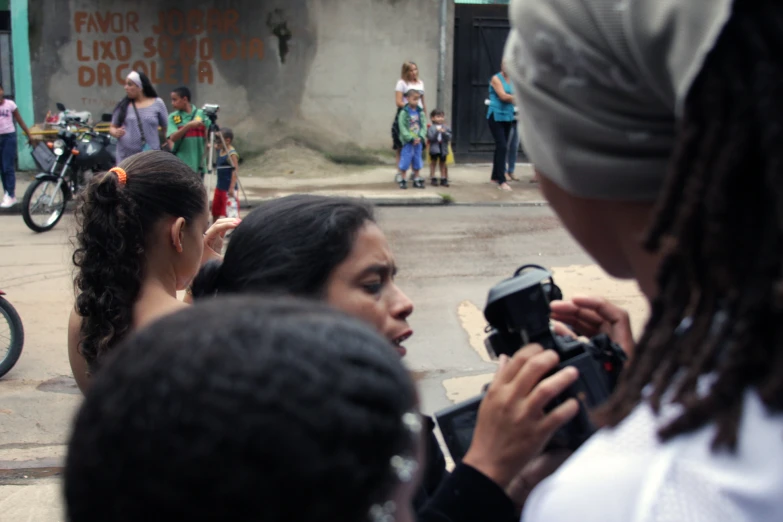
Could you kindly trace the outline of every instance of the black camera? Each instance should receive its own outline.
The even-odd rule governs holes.
[[[579,379],[546,407],[548,411],[571,398],[577,398],[581,407],[577,416],[554,435],[547,449],[562,448],[574,450],[595,432],[595,427],[589,419],[588,410],[604,403],[616,386],[618,376],[627,357],[620,347],[602,334],[587,342],[554,334],[550,321],[550,301],[562,299],[562,293],[555,284],[551,273],[539,265],[526,265],[519,268],[512,278],[503,281],[490,290],[484,312],[489,325],[487,330],[489,334],[485,343],[493,358],[503,354],[511,356],[523,346],[534,342],[557,352],[561,361],[555,372],[567,366],[575,366],[579,371]],[[460,462],[470,446],[482,395],[435,413],[435,417],[454,462]]]

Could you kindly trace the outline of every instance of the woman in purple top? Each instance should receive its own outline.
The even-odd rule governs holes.
[[[134,71],[127,75],[125,87],[126,96],[115,108],[110,129],[110,134],[118,139],[116,154],[116,163],[118,164],[131,155],[147,150],[156,150],[160,149],[159,127],[166,128],[168,121],[168,113],[164,101],[159,98],[148,77],[142,73]]]

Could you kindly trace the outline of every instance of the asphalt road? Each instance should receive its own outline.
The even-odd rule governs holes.
[[[488,289],[524,263],[536,263],[555,268],[559,283],[565,293],[601,293],[630,308],[638,328],[645,313],[635,285],[608,279],[572,241],[548,208],[458,207],[384,208],[378,210],[380,224],[388,235],[400,269],[398,281],[416,305],[410,321],[416,335],[405,343],[410,353],[405,360],[418,377],[424,410],[429,413],[475,392],[488,379],[495,367],[481,347],[485,323],[481,315]],[[20,363],[0,382],[0,469],[57,466],[61,462],[73,412],[81,399],[71,377],[66,352],[66,324],[73,297],[70,235],[73,231],[72,217],[67,215],[54,231],[38,235],[27,230],[20,216],[1,216],[0,221],[0,287],[22,316],[27,339]]]

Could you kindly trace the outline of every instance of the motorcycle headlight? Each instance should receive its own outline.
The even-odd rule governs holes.
[[[64,141],[60,139],[57,139],[53,144],[53,151],[55,155],[59,156],[63,154],[65,145]]]

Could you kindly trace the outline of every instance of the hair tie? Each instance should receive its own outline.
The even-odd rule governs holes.
[[[120,185],[124,187],[126,185],[127,181],[127,174],[125,170],[120,167],[114,167],[108,172],[114,173],[117,175]]]

